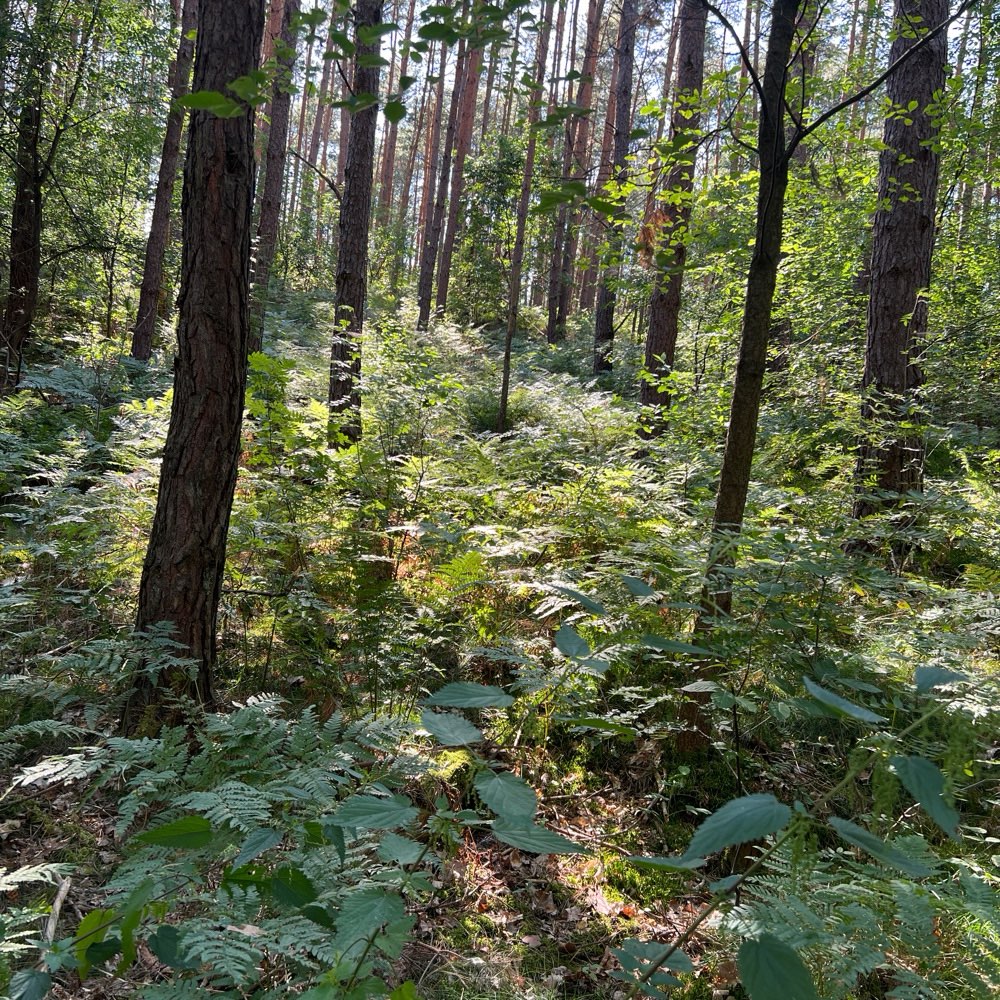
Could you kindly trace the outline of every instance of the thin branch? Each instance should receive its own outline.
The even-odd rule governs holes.
[[[342,202],[342,196],[335,183],[324,171],[294,149],[289,148],[288,151],[297,159],[315,172],[329,187],[339,202]]]
[[[745,48],[739,35],[731,23],[718,7],[706,0],[701,0],[706,9],[715,17],[732,36],[736,44],[740,57],[761,102],[763,105],[764,97],[762,83],[754,67],[749,53]]]

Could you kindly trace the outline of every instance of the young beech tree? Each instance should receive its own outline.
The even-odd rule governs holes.
[[[183,239],[178,338],[171,416],[162,463],[156,510],[141,579],[136,627],[139,632],[167,622],[182,653],[195,663],[192,672],[173,666],[156,673],[144,668],[136,672],[122,720],[126,732],[150,732],[179,719],[176,698],[185,697],[207,707],[213,705],[217,615],[222,583],[229,520],[237,473],[245,387],[249,315],[250,238],[254,188],[253,113],[247,107],[236,117],[218,117],[209,111],[195,110],[191,115],[183,195]],[[193,90],[227,93],[228,84],[258,69],[265,0],[200,0]]]
[[[339,427],[331,419],[331,437],[335,438],[338,430],[354,443],[361,437],[360,405],[361,337],[367,293],[368,241],[371,218],[376,129],[378,112],[379,64],[377,60],[380,42],[373,30],[382,17],[382,0],[358,0],[354,10],[356,37],[356,47],[352,97],[360,109],[354,115],[349,132],[339,226],[339,249],[336,272],[335,315],[338,326],[331,351],[329,402],[331,417],[348,414]]]
[[[878,208],[874,218],[863,389],[865,393],[862,415],[868,421],[884,417],[900,425],[914,422],[911,410],[923,378],[918,359],[927,320],[926,290],[930,282],[940,156],[934,143],[938,133],[936,104],[944,86],[947,39],[942,31],[889,78],[887,90],[891,113],[886,118],[878,178]],[[897,494],[922,488],[923,443],[920,434],[899,426],[887,435],[878,431],[878,442],[866,437],[859,443],[858,492],[853,516],[861,518],[875,511],[881,502],[871,489]],[[904,56],[927,31],[942,22],[948,14],[947,0],[897,0],[890,63]]]

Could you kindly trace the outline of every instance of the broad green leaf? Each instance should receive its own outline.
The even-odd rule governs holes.
[[[389,831],[381,837],[377,850],[378,855],[381,860],[402,865],[414,864],[420,860],[426,850],[425,846],[415,841]]]
[[[626,860],[635,867],[652,870],[682,872],[689,872],[704,865],[706,861],[702,858],[685,859],[678,857],[655,857],[629,856]]]
[[[817,684],[807,677],[803,677],[804,686],[811,696],[817,701],[838,715],[845,716],[861,721],[871,723],[883,723],[887,721],[884,717],[851,702]]]
[[[890,761],[904,786],[949,837],[958,839],[958,831],[959,813],[944,799],[945,783],[944,776],[938,767],[930,761],[920,756],[893,756]]]
[[[419,996],[415,985],[412,981],[408,980],[395,988],[389,995],[388,1000],[419,1000]]]
[[[138,835],[135,839],[144,843],[178,849],[197,849],[208,845],[212,840],[214,832],[208,819],[198,815],[189,815]]]
[[[530,820],[537,812],[537,800],[534,790],[522,779],[506,771],[496,772],[484,769],[476,776],[474,784],[477,792],[484,803],[497,815],[509,820]]]
[[[156,883],[151,879],[146,879],[131,892],[126,902],[119,912],[120,919],[118,927],[121,940],[122,957],[115,971],[120,976],[135,960],[137,951],[135,933],[145,912],[146,906],[156,892]]]
[[[639,641],[640,646],[658,651],[703,656],[713,656],[712,652],[706,648],[680,641],[668,639],[648,634],[641,637]]]
[[[300,869],[289,866],[285,866],[276,870],[271,879],[271,889],[278,901],[288,906],[300,908],[316,901],[318,893],[311,881]]]
[[[385,955],[392,959],[398,959],[406,947],[412,940],[412,932],[416,922],[416,918],[410,914],[385,925],[374,942],[376,948]],[[428,885],[428,892],[432,891]]]
[[[627,588],[633,596],[640,598],[655,598],[658,592],[641,579],[626,574],[622,578]]]
[[[738,951],[738,963],[741,982],[753,1000],[817,1000],[817,994],[809,972],[802,960],[791,947],[772,935],[764,934],[758,938],[745,940]]]
[[[251,831],[247,836],[238,855],[231,865],[234,870],[242,867],[266,851],[280,844],[284,835],[279,831],[270,828],[262,827]]]
[[[950,669],[936,666],[918,666],[914,672],[914,681],[917,692],[924,693],[936,687],[948,685],[967,680],[966,675]]]
[[[588,657],[591,652],[591,647],[570,625],[562,625],[555,635],[555,645],[565,656],[578,659]]]
[[[154,933],[147,938],[147,945],[155,956],[164,964],[171,968],[180,970],[194,968],[191,961],[183,956],[180,946],[181,935],[179,930],[175,925],[163,924],[158,927]]]
[[[87,953],[90,946],[102,942],[108,934],[114,919],[114,909],[97,909],[87,913],[80,922],[76,930],[73,948],[78,964],[78,970],[81,980],[86,978],[92,966],[92,962]]]
[[[53,984],[49,973],[37,970],[21,970],[12,977],[8,986],[9,994],[9,1000],[43,1000]]]
[[[711,693],[719,690],[719,686],[716,682],[708,680],[699,680],[690,683],[680,688],[681,691],[687,693]]]
[[[884,863],[914,877],[924,877],[933,873],[934,869],[920,861],[909,857],[871,832],[847,820],[837,817],[830,817],[828,822],[841,838],[853,846],[859,847]]]
[[[493,832],[497,839],[516,848],[539,854],[551,853],[555,854],[590,853],[585,849],[564,837],[535,824],[529,824],[522,821],[516,822],[502,817],[493,821]]]
[[[766,792],[731,800],[703,821],[695,833],[682,859],[701,858],[730,846],[755,840],[779,831],[788,823],[792,814],[790,808]]]
[[[464,718],[456,714],[425,711],[421,715],[421,725],[444,746],[462,746],[481,741],[483,736],[482,732]]]
[[[407,111],[406,105],[401,101],[397,100],[388,100],[383,107],[383,112],[386,119],[391,123],[397,123],[403,119],[406,115]]]
[[[418,817],[419,811],[406,796],[396,795],[386,798],[360,794],[356,794],[345,800],[328,822],[334,826],[363,829],[385,829],[408,826]]]
[[[235,101],[216,91],[197,91],[176,99],[179,105],[188,109],[205,111],[221,118],[230,118],[237,117],[245,113],[245,108]]]
[[[350,935],[365,939],[385,924],[402,919],[405,915],[405,908],[402,900],[398,895],[376,887],[370,887],[349,894],[341,904],[337,922],[339,931],[349,930]]]
[[[572,588],[559,584],[551,584],[549,588],[571,599],[593,614],[601,616],[605,616],[607,612],[603,606],[594,599]]]
[[[610,720],[597,717],[580,717],[578,718],[560,718],[560,721],[573,726],[614,733],[628,741],[634,740],[639,732],[635,728]]]
[[[513,704],[515,699],[497,687],[471,682],[454,682],[446,685],[427,698],[424,704],[437,707],[464,708],[508,707]]]

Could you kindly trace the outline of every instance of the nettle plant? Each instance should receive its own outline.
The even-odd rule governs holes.
[[[473,709],[482,714],[509,709],[515,699],[498,688],[460,681],[444,687],[423,703],[419,726],[402,720],[368,718],[348,724],[339,715],[322,722],[311,708],[289,719],[279,697],[256,697],[227,715],[208,715],[197,729],[169,729],[156,739],[110,738],[106,743],[23,769],[14,781],[20,787],[82,782],[119,787],[117,837],[127,839],[126,858],[105,888],[108,903],[86,914],[70,937],[43,942],[37,966],[17,972],[9,985],[12,1000],[43,998],[55,981],[104,974],[127,975],[143,945],[171,972],[168,982],[144,986],[140,996],[155,1000],[201,996],[209,988],[215,996],[286,996],[293,987],[312,1000],[357,1000],[369,996],[416,997],[412,982],[390,988],[392,962],[399,957],[415,925],[406,903],[432,890],[432,873],[466,838],[488,829],[497,840],[530,852],[579,852],[577,845],[536,823],[537,799],[529,784],[468,749],[483,741],[483,731],[454,709]],[[434,786],[434,758],[425,736],[429,733],[437,747],[465,747],[473,785],[484,810],[463,809],[445,796],[421,796]],[[155,826],[133,833],[155,813]]]

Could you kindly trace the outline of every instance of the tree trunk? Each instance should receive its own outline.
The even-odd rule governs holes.
[[[446,308],[451,265],[458,229],[459,217],[464,189],[464,165],[471,146],[478,90],[482,61],[482,50],[477,48],[470,51],[466,60],[466,71],[459,112],[446,227],[438,268],[435,308],[442,313]]]
[[[398,121],[388,122],[380,178],[378,200],[379,216],[383,225],[388,224],[391,219],[396,150],[398,142]],[[409,51],[415,12],[415,0],[410,0],[406,19],[399,70],[399,81],[403,80],[409,68]]]
[[[184,0],[180,29],[180,40],[176,57],[169,70],[168,85],[172,101],[167,119],[142,276],[136,321],[132,336],[131,357],[148,362],[151,354],[162,287],[163,265],[170,238],[171,216],[185,110],[175,102],[187,93],[194,48],[193,32],[197,24],[198,0]]]
[[[516,215],[515,238],[512,250],[509,277],[507,319],[497,429],[498,434],[506,431],[509,393],[512,345],[517,326],[520,297],[526,226],[533,175],[540,101],[544,83],[549,37],[552,27],[553,0],[545,0],[537,37],[536,62],[532,93],[529,100],[526,126],[528,137],[524,168]]]
[[[220,118],[199,109],[191,113],[183,198],[183,249],[178,338],[171,417],[161,468],[157,505],[140,584],[136,629],[141,633],[166,622],[179,655],[192,659],[194,671],[172,666],[156,672],[148,662],[136,673],[122,717],[125,732],[149,734],[183,719],[186,700],[210,709],[215,702],[216,624],[224,570],[227,533],[237,474],[246,376],[246,351],[249,332],[249,278],[251,222],[254,198],[253,113],[248,107],[240,117]],[[193,90],[225,91],[229,83],[258,69],[265,0],[200,0]]]
[[[681,0],[677,15],[680,24],[677,82],[671,125],[671,146],[677,158],[668,176],[666,188],[670,196],[660,209],[661,228],[653,236],[655,283],[650,299],[648,328],[645,346],[645,369],[651,378],[643,378],[640,388],[640,401],[643,406],[659,408],[650,414],[652,435],[663,429],[662,410],[669,406],[669,396],[660,381],[674,366],[679,327],[682,292],[700,122],[700,104],[704,78],[704,53],[708,10],[700,0]]]
[[[249,353],[260,351],[263,344],[264,321],[268,298],[268,288],[278,237],[290,117],[292,77],[295,58],[296,31],[293,23],[299,12],[301,0],[285,0],[281,28],[282,53],[272,87],[270,120],[257,237],[256,259],[253,270],[253,282],[251,304]]]
[[[329,401],[331,418],[330,439],[334,444],[342,434],[349,442],[359,441],[361,434],[360,404],[361,340],[367,291],[368,261],[368,242],[371,216],[378,100],[353,115],[349,134],[339,226],[339,246],[336,275],[335,316],[337,324],[331,354]],[[358,0],[354,10],[356,47],[353,80],[355,95],[379,95],[379,67],[371,57],[379,55],[380,41],[364,41],[365,30],[379,24],[382,14],[382,0]]]
[[[638,9],[637,0],[623,0],[618,43],[619,70],[616,85],[612,176],[621,185],[627,178],[626,158],[628,151],[631,121],[632,84]],[[616,211],[608,240],[609,246],[607,264],[603,270],[597,296],[594,333],[594,375],[609,371],[612,367],[611,352],[613,341],[618,278],[621,270],[622,228],[624,221],[624,205]]]
[[[892,424],[913,424],[918,391],[923,381],[919,360],[927,319],[926,291],[930,282],[940,155],[934,143],[938,133],[936,105],[945,84],[946,33],[941,32],[889,77],[887,95],[893,109],[914,110],[889,115],[885,123],[878,179],[878,206],[873,223],[871,275],[863,385],[865,397],[862,414],[866,421],[884,420]],[[901,426],[860,441],[857,474],[859,486],[853,514],[859,519],[896,500],[879,495],[922,490],[923,442],[920,434]],[[947,0],[897,0],[895,9],[896,35],[890,51],[890,64],[903,55],[929,27],[938,26],[948,15]],[[904,29],[904,25],[917,25],[917,31]]]

